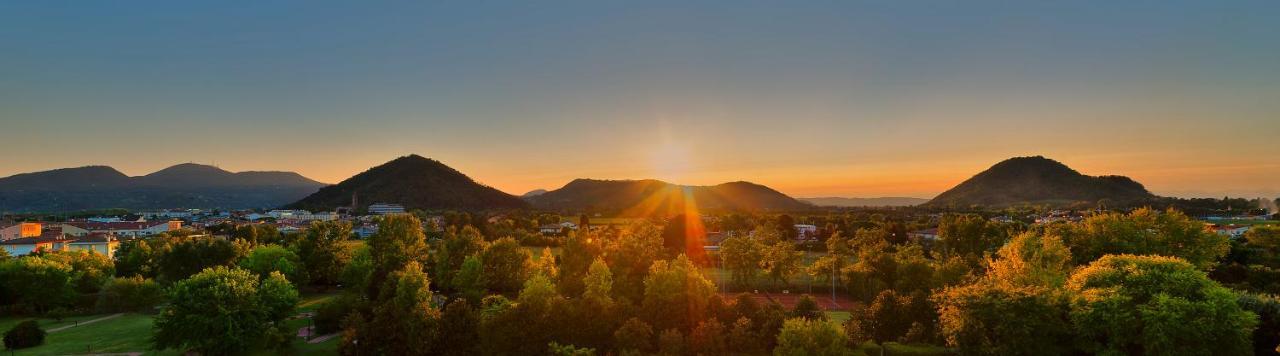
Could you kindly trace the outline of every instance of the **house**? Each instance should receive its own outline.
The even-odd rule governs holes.
[[[364,225],[357,227],[352,230],[359,238],[364,239],[369,237],[373,235],[377,232],[378,228],[376,225]]]
[[[20,256],[29,254],[37,251],[50,252],[67,250],[69,244],[72,240],[66,238],[53,236],[55,237],[27,237],[0,241],[0,248],[3,248],[10,256]]]
[[[103,233],[92,233],[83,237],[76,238],[67,244],[66,251],[85,251],[102,254],[110,258],[114,258],[114,254],[120,244],[114,235]]]
[[[939,236],[938,228],[931,228],[927,229],[908,232],[908,238],[914,241],[927,242],[933,242],[938,240]]]
[[[547,224],[539,226],[540,233],[547,236],[556,235],[560,234],[563,228],[560,224]]]
[[[1247,225],[1230,225],[1208,224],[1208,228],[1212,231],[1220,235],[1227,236],[1234,239],[1242,237],[1251,227]]]
[[[38,222],[18,222],[5,226],[0,224],[0,241],[31,237],[37,237],[41,235],[42,227],[42,223]]]
[[[578,225],[572,222],[565,221],[557,224],[549,224],[543,225],[539,227],[539,231],[544,235],[560,235],[565,229],[572,230],[578,230]]]
[[[808,240],[817,238],[817,226],[810,224],[795,224],[794,227],[797,232],[797,238],[800,240]]]
[[[182,229],[182,221],[176,221],[130,222],[111,222],[103,223],[83,221],[62,223],[59,227],[66,234],[75,237],[87,236],[92,233],[103,233],[125,238],[132,238],[156,235],[169,231]]]
[[[376,203],[369,206],[368,211],[369,213],[377,215],[402,214],[406,212],[405,208],[401,205],[397,204],[380,203]]]

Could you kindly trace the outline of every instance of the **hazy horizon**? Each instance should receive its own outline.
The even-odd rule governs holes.
[[[1280,161],[1270,157],[1280,132],[1280,22],[1273,21],[1280,4],[1274,1],[1003,3],[986,2],[848,3],[667,3],[477,4],[262,2],[232,6],[219,2],[139,2],[124,3],[0,3],[3,55],[0,60],[0,176],[85,165],[107,165],[136,176],[182,162],[212,163],[230,171],[289,170],[331,184],[399,156],[413,153],[441,161],[481,182],[517,196],[533,189],[555,189],[576,178],[661,180],[701,186],[744,179],[798,197],[931,197],[1008,157],[1043,154],[1088,175],[1125,174],[1159,195],[1186,197],[1274,197],[1280,194]]]

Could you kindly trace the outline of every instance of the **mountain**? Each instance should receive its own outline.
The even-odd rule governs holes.
[[[929,201],[928,199],[905,197],[886,197],[864,198],[830,197],[816,197],[812,198],[798,198],[798,200],[818,206],[845,207],[887,207],[910,206],[923,204]]]
[[[999,207],[1023,204],[1039,204],[1062,205],[1084,202],[1093,203],[1103,199],[1114,204],[1125,204],[1154,199],[1156,196],[1147,191],[1143,185],[1124,176],[1086,176],[1059,162],[1039,156],[1012,158],[1001,162],[963,182],[928,202],[928,206],[944,206],[965,207],[975,205]]]
[[[534,189],[520,196],[522,198],[527,198],[541,195],[547,193],[547,190],[543,189]]]
[[[563,187],[543,194],[524,198],[537,208],[551,210],[604,211],[626,216],[670,216],[684,211],[691,199],[698,209],[732,211],[785,211],[808,210],[811,206],[765,186],[747,182],[733,182],[710,186],[683,186],[656,180],[608,180],[576,179]]]
[[[416,155],[401,157],[363,172],[334,185],[324,187],[315,193],[289,205],[288,207],[315,210],[327,210],[342,206],[350,206],[354,196],[362,208],[374,203],[391,203],[400,204],[409,209],[440,210],[478,210],[523,208],[529,205],[519,198],[478,183],[462,173],[437,161]]]
[[[300,198],[317,190],[323,184],[291,172],[231,172],[212,166],[186,163],[173,166],[144,176],[130,177],[113,168],[105,166],[89,166],[20,174],[0,179],[0,211],[13,212],[50,212],[118,208],[139,210],[170,208],[222,208],[229,209],[273,207]]]

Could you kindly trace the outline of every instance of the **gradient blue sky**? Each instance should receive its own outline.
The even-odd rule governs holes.
[[[1067,2],[883,1],[468,2],[186,1],[12,1],[0,3],[0,174],[104,163],[136,176],[180,162],[214,163],[229,170],[290,170],[331,183],[403,154],[415,153],[441,160],[480,181],[516,195],[535,188],[556,188],[574,178],[659,178],[692,185],[751,179],[797,196],[931,196],[1002,159],[1017,155],[1047,155],[1089,174],[1128,174],[1159,194],[1186,196],[1280,195],[1280,1],[1075,1]]]

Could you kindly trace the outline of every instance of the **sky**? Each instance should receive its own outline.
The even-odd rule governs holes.
[[[260,1],[138,1],[116,2],[8,1],[0,3],[0,175],[86,165],[108,165],[135,176],[183,162],[213,164],[228,170],[287,170],[330,184],[411,152],[440,160],[479,181],[515,195],[537,188],[555,189],[575,178],[622,179],[654,178],[700,185],[742,180],[764,184],[794,196],[933,196],[1009,156],[1045,155],[1087,174],[1127,174],[1157,194],[1177,196],[1280,196],[1280,22],[1278,1],[798,1],[509,1]]]

